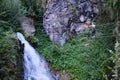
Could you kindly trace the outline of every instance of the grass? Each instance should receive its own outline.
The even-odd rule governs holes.
[[[52,68],[58,71],[62,70],[66,70],[67,72],[72,74],[72,80],[104,80],[106,75],[105,68],[109,66],[110,62],[109,60],[112,55],[113,54],[109,53],[109,50],[114,49],[114,42],[111,42],[111,34],[113,30],[114,25],[107,25],[109,26],[101,27],[97,26],[97,37],[95,38],[91,38],[91,35],[90,30],[89,30],[84,33],[77,36],[71,40],[67,40],[69,41],[63,46],[59,46],[52,43],[46,35],[43,29],[42,30],[42,26],[38,26],[37,28],[37,32],[36,36],[39,40],[40,46],[39,44],[36,48],[40,54],[42,54],[47,60],[51,65]]]

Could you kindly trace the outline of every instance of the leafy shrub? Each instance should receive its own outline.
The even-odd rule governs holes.
[[[0,34],[0,80],[10,80],[8,79],[13,80],[21,80],[23,79],[22,66],[22,55],[21,53],[16,50],[18,50],[17,45],[17,39],[14,37],[16,37],[12,30],[8,30],[10,31],[0,32],[1,36]]]
[[[103,14],[101,15],[105,18],[102,20],[107,21],[117,21],[115,20],[120,19],[120,13],[119,15],[120,11],[120,8],[119,3],[120,5],[120,0],[107,0],[105,4],[105,8],[103,8]]]
[[[20,18],[24,15],[26,11],[25,10],[21,4],[21,1],[19,0],[2,0],[0,4],[1,4],[0,7],[0,15],[2,18],[2,20],[6,21],[10,24],[17,26],[15,27],[13,28],[16,28],[17,27],[20,21]]]
[[[91,38],[91,32],[89,31],[84,32],[86,33],[81,34],[78,36],[74,37],[71,41],[67,42],[64,46],[60,47],[62,46],[55,45],[49,42],[49,39],[48,39],[42,35],[41,37],[39,36],[38,35],[38,33],[40,34],[41,34],[39,30],[36,32],[38,32],[37,35],[35,36],[37,36],[42,45],[38,46],[37,50],[43,55],[44,55],[48,62],[51,64],[52,68],[58,71],[64,70],[72,74],[72,80],[104,80],[108,74],[106,72],[106,68],[111,67],[111,61],[110,59],[112,55],[109,52],[109,48],[111,51],[111,49],[113,50],[114,46],[113,48],[114,43],[109,42],[111,36],[110,32],[111,33],[114,27],[113,25],[109,25],[107,26],[103,27],[98,27],[97,32],[97,36],[94,40],[94,38]],[[109,30],[108,27],[108,26],[109,26]],[[105,37],[108,36],[110,37]],[[42,42],[40,41],[43,40]],[[104,28],[104,31],[103,29]]]
[[[40,16],[41,15],[42,16],[45,9],[46,1],[47,0],[21,0],[23,5],[26,9],[27,10],[27,14],[25,15],[32,16]]]

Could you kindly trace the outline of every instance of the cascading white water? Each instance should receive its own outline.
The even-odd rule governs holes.
[[[44,58],[38,54],[38,52],[27,42],[29,41],[26,41],[24,37],[21,33],[17,32],[17,37],[21,42],[22,43],[24,44],[24,63],[23,61],[24,67],[24,80],[54,80],[54,78],[53,78],[51,73],[50,72],[47,64]]]

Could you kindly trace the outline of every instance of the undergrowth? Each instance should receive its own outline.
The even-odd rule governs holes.
[[[5,56],[5,58],[5,60],[7,56],[7,61],[11,60],[10,53],[17,55],[16,54],[17,52],[15,48],[16,46],[16,44],[13,45],[14,42],[11,42],[11,37],[14,32],[12,29],[18,29],[19,25],[20,27],[19,21],[20,23],[20,17],[24,16],[28,16],[37,17],[36,19],[35,17],[36,22],[37,30],[35,37],[40,41],[35,40],[37,41],[36,49],[44,56],[45,56],[46,60],[50,63],[51,67],[57,71],[65,70],[66,72],[71,73],[72,80],[102,80],[106,79],[110,80],[111,79],[112,69],[114,65],[113,66],[112,61],[111,59],[112,55],[109,51],[111,50],[114,51],[114,40],[112,40],[112,37],[111,37],[114,25],[103,26],[101,27],[97,26],[97,33],[96,38],[91,38],[91,33],[89,30],[84,33],[79,35],[75,37],[71,40],[67,40],[67,43],[63,46],[59,46],[52,43],[46,35],[44,31],[43,26],[39,24],[42,23],[42,18],[38,16],[44,15],[43,14],[44,9],[45,11],[45,2],[42,2],[42,0],[1,0],[0,7],[0,33],[1,33],[0,38],[1,36],[0,44],[3,44],[1,45],[0,46],[0,52],[1,56]],[[3,62],[1,63],[10,66],[10,64]],[[116,8],[115,11],[114,12],[114,8],[111,13],[116,12]],[[112,11],[111,10],[108,9],[111,9],[113,8],[109,8],[106,10]],[[3,76],[3,72],[0,76],[4,77]],[[119,2],[115,2],[117,6],[118,3]],[[4,74],[6,72],[8,71],[4,70]],[[9,76],[8,74],[8,78],[11,74],[11,72]],[[10,34],[10,38],[9,40],[9,36]],[[0,58],[0,59],[4,58],[4,57]],[[17,73],[15,71],[15,73],[13,75]],[[4,32],[4,34],[2,33],[1,32]],[[112,0],[108,0],[110,1]],[[117,1],[119,0],[115,0]]]
[[[112,54],[108,51],[111,50],[113,50],[114,42],[111,41],[111,34],[113,30],[114,26],[113,25],[109,25],[107,26],[99,27],[98,25],[97,30],[96,38],[91,38],[91,31],[89,30],[84,33],[77,36],[71,40],[67,40],[69,41],[63,46],[59,46],[52,43],[49,39],[44,32],[41,25],[37,27],[37,32],[36,37],[39,39],[40,45],[38,45],[37,49],[44,57],[45,55],[46,60],[51,64],[51,67],[57,71],[64,70],[68,71],[67,72],[72,74],[72,80],[105,80],[107,75],[107,78],[111,78],[111,76],[108,76],[109,74],[107,70],[107,68],[114,66],[112,65],[111,64],[111,58]],[[109,30],[108,28],[109,26]]]

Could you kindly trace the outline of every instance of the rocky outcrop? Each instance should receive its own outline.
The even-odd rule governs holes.
[[[21,20],[21,25],[22,29],[25,34],[34,35],[36,31],[34,24],[34,20],[31,18],[26,17],[22,17]]]
[[[47,34],[50,38],[50,40],[54,42],[55,43],[63,45],[65,44],[67,35],[70,33],[71,34],[79,34],[81,33],[88,28],[91,23],[96,15],[99,14],[100,10],[100,7],[103,2],[104,4],[104,0],[48,0],[47,3],[46,8],[46,12],[44,14],[43,25]]]
[[[55,74],[55,80],[73,80],[71,78],[71,74],[66,72],[67,71],[63,70],[61,71],[56,71]]]

